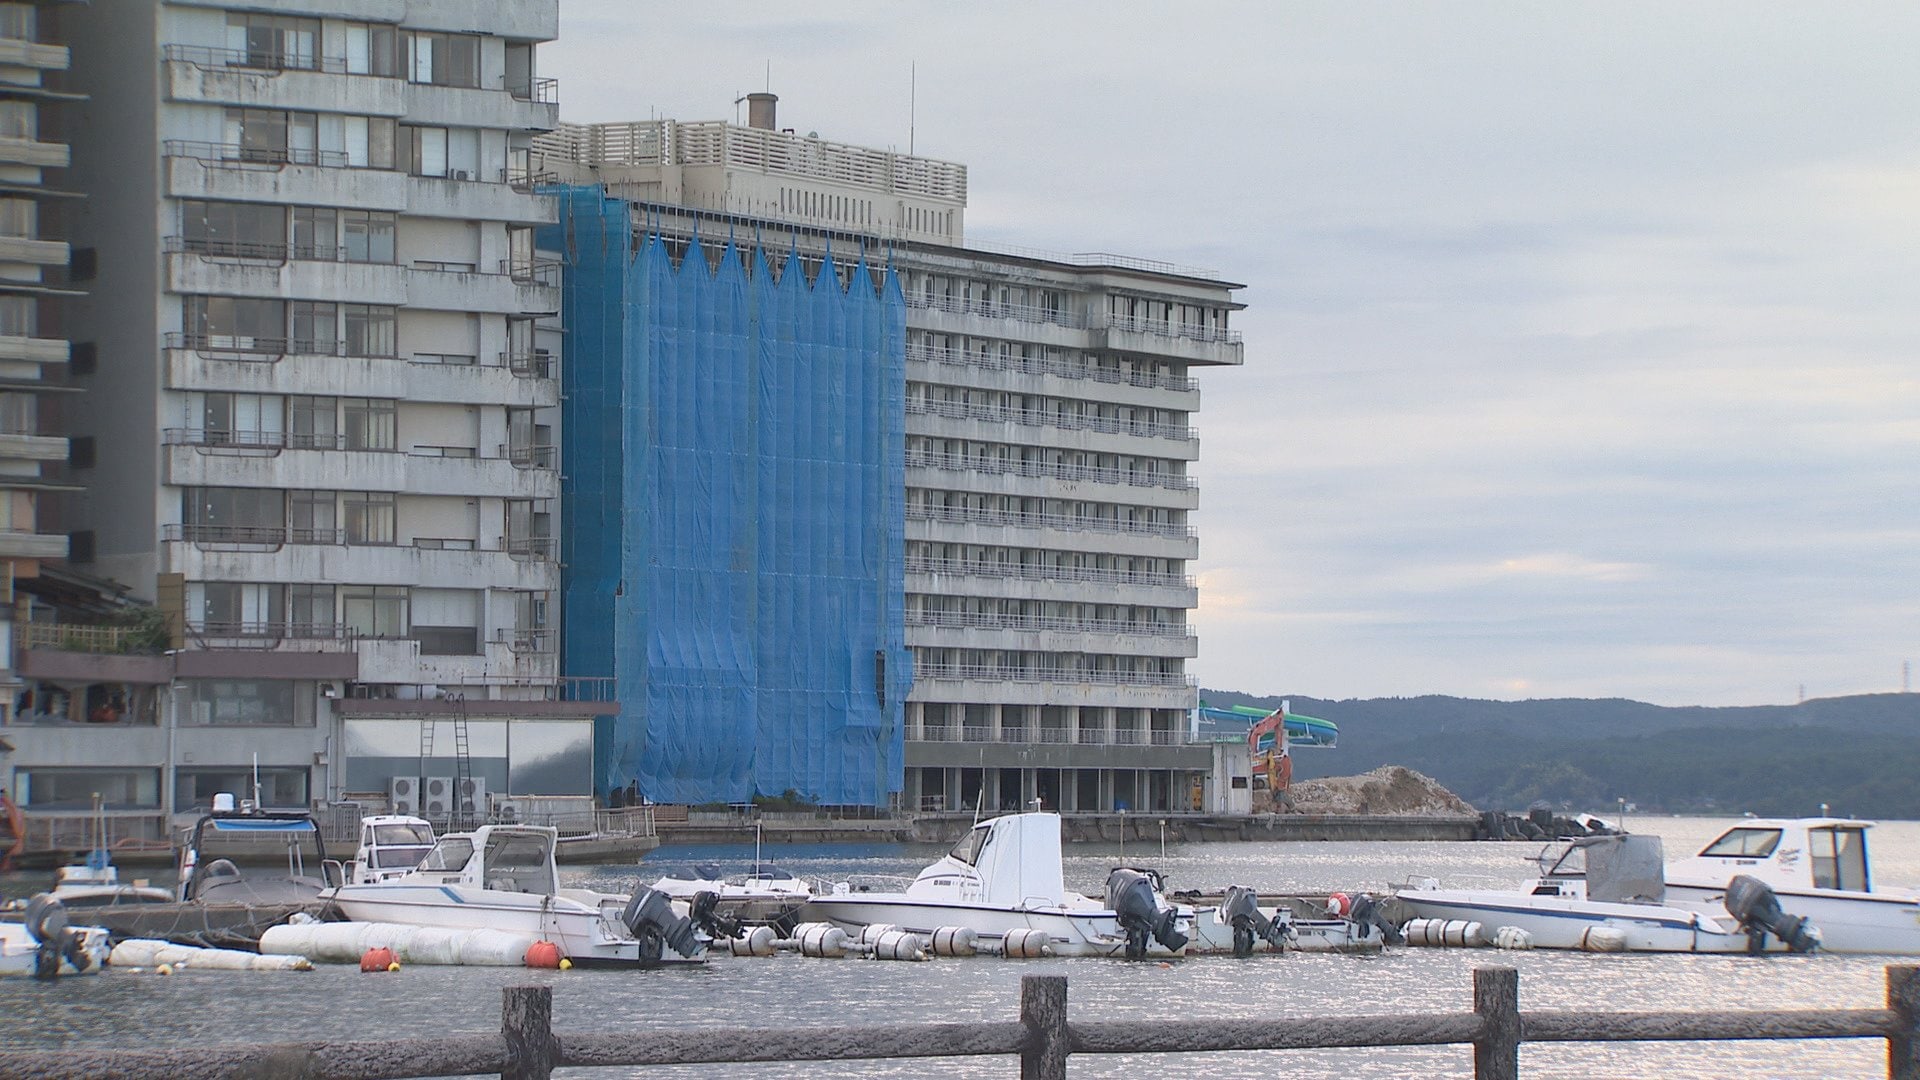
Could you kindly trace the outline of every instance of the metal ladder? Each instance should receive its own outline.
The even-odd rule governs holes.
[[[476,805],[472,811],[464,810],[463,803],[472,778],[467,705],[464,692],[448,694],[448,700],[454,704],[455,777],[450,812],[450,829],[458,831],[474,827],[481,823],[477,819],[484,811]]]

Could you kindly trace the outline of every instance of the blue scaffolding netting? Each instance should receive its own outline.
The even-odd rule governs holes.
[[[568,675],[616,676],[621,708],[596,731],[596,773],[603,792],[633,780],[655,802],[737,802],[794,791],[828,805],[883,805],[903,782],[903,702],[912,680],[904,638],[904,302],[896,275],[871,269],[863,254],[850,263],[734,244],[675,241],[634,229],[628,205],[595,187],[559,188],[560,220],[541,241],[564,256],[563,475],[563,667]]]

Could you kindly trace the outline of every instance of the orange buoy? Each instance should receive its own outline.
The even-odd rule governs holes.
[[[542,940],[534,942],[527,950],[524,957],[525,966],[533,968],[559,969],[563,958],[557,943]]]
[[[1353,910],[1352,901],[1346,893],[1336,892],[1330,895],[1327,907],[1328,913],[1336,918],[1348,916]]]
[[[384,946],[368,949],[363,955],[360,962],[361,972],[379,972],[396,971],[399,967],[393,949]]]

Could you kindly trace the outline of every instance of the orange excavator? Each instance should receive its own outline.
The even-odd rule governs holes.
[[[0,790],[0,873],[13,869],[14,861],[24,850],[26,843],[26,828],[23,811],[4,792]]]

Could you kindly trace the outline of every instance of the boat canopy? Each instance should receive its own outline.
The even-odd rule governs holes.
[[[1033,812],[1002,816],[976,825],[958,841],[947,857],[974,868],[982,885],[981,904],[1014,909],[1025,907],[1060,907],[1065,899],[1061,844],[1061,819],[1056,812]],[[922,878],[937,871],[940,863],[922,872]]]

